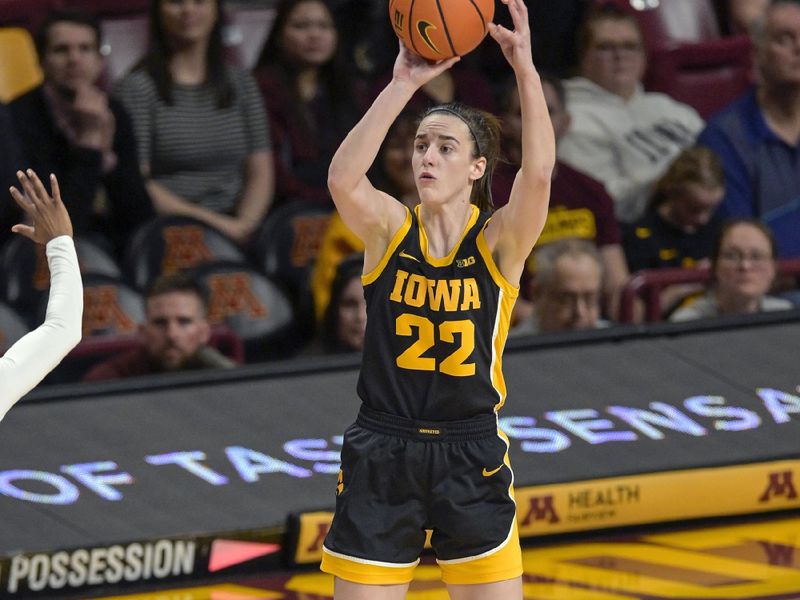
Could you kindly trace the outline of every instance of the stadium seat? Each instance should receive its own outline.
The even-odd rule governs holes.
[[[83,331],[84,338],[99,336],[115,336],[135,334],[138,330],[138,326],[144,319],[144,304],[141,295],[119,279],[97,274],[83,275],[84,294]],[[45,314],[42,307],[41,315]]]
[[[0,280],[0,299],[8,304],[30,322],[35,322],[38,318],[38,309],[42,296],[46,297],[50,282],[50,276],[44,246],[38,244],[34,244],[20,236],[14,236],[7,241],[0,250],[0,271],[4,275]]]
[[[239,337],[244,344],[247,361],[251,362],[283,356],[294,349],[297,340],[293,333],[295,323],[293,307],[288,297],[278,284],[271,279],[240,263],[225,261],[218,261],[197,266],[192,273],[206,290],[208,298],[208,317],[212,325],[225,325]]]
[[[751,42],[748,36],[742,35],[673,47],[653,50],[650,55],[645,85],[648,90],[664,93],[695,108],[705,118],[722,108],[739,96],[752,84]]]
[[[307,288],[307,282],[333,209],[314,202],[295,201],[283,205],[269,215],[254,241],[253,250],[257,263],[267,275],[274,277],[283,282],[294,295]]]
[[[30,330],[29,326],[22,317],[6,304],[0,303],[0,356],[2,356],[13,344]]]
[[[690,283],[705,283],[709,281],[711,276],[710,270],[706,268],[666,268],[660,269],[643,270],[632,274],[623,288],[621,296],[619,322],[624,323],[631,323],[634,318],[634,307],[637,298],[642,300],[645,305],[645,322],[656,322],[663,318],[660,296],[662,290],[671,285]],[[777,272],[779,276],[794,277],[800,276],[800,258],[796,259],[783,259],[777,261]]]
[[[175,273],[213,260],[226,260],[234,262],[244,262],[244,256],[235,244],[222,234],[202,222],[186,217],[168,216],[157,218],[143,225],[134,233],[125,253],[125,270],[130,280],[137,289],[144,290],[158,275]]]
[[[0,101],[7,103],[40,84],[42,80],[42,75],[35,46],[31,35],[27,30],[17,27],[0,27]]]

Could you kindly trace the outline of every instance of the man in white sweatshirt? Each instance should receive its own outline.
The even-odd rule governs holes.
[[[31,169],[17,172],[22,192],[14,187],[10,188],[12,197],[30,218],[31,224],[16,224],[11,230],[45,246],[51,278],[51,284],[45,322],[16,342],[0,359],[0,421],[15,403],[42,380],[80,340],[83,305],[83,291],[78,262],[72,237],[72,224],[60,196],[58,183],[54,175],[50,176],[52,196],[48,193],[37,175]]]
[[[558,155],[561,160],[603,183],[614,200],[616,216],[623,222],[631,222],[642,214],[654,182],[661,176],[675,156],[684,148],[692,145],[704,122],[694,109],[663,94],[644,92],[641,81],[645,71],[646,61],[642,33],[634,16],[613,5],[606,4],[590,9],[578,33],[578,45],[581,75],[565,82],[568,109],[572,116],[572,124],[568,133],[559,142]]]

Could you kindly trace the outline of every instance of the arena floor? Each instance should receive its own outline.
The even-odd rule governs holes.
[[[698,528],[676,529],[666,532],[637,534],[598,539],[588,542],[545,545],[524,549],[524,596],[526,600],[586,600],[747,599],[800,600],[800,517],[792,515]],[[210,585],[165,589],[132,595],[104,596],[105,600],[242,600],[269,599],[292,600],[326,600],[332,598],[332,578],[314,570],[305,572],[276,574],[268,577],[215,583]],[[435,563],[425,562],[418,569],[408,595],[408,600],[448,600]]]

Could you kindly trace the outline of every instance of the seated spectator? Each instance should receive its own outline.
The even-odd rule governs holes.
[[[389,130],[369,176],[375,187],[390,194],[412,209],[420,202],[411,166],[418,117],[416,113],[408,110],[400,114]],[[364,243],[347,228],[338,213],[334,212],[327,226],[311,276],[311,288],[314,299],[316,320],[321,321],[329,302],[330,290],[339,263],[350,254],[364,252]]]
[[[94,381],[175,371],[234,367],[235,363],[208,345],[212,330],[207,318],[207,302],[202,288],[185,274],[158,277],[145,293],[145,323],[140,325],[141,347],[94,366],[84,377],[84,381]]]
[[[726,191],[720,211],[724,217],[761,219],[768,225],[776,237],[781,257],[800,256],[800,161],[800,62],[797,57],[800,46],[800,3],[793,0],[774,0],[752,32],[759,83],[711,119],[697,141],[716,152],[722,160]]]
[[[586,240],[570,238],[549,244],[535,251],[537,269],[532,292],[534,311],[532,316],[510,331],[512,335],[593,329],[608,327],[610,323],[600,319],[600,303],[602,292],[602,265],[600,256],[595,246]]]
[[[712,288],[702,297],[685,307],[678,310],[670,317],[670,321],[685,321],[727,315],[753,313],[791,309],[794,305],[788,300],[767,295],[776,277],[776,244],[771,232],[762,222],[749,219],[739,219],[728,222],[723,226],[713,253],[711,266],[714,283]]]
[[[614,212],[613,202],[601,183],[558,160],[552,176],[550,200],[547,219],[544,229],[537,242],[537,248],[561,239],[570,238],[586,239],[596,245],[600,253],[605,275],[603,295],[608,314],[615,315],[619,293],[628,275],[619,228]],[[504,109],[501,114],[503,125],[503,146],[508,162],[499,164],[493,176],[493,195],[496,207],[508,200],[521,155],[521,122],[519,96],[515,85],[507,87],[503,97]],[[569,130],[571,118],[565,104],[565,90],[561,80],[547,75],[542,75],[542,84],[557,144]],[[535,269],[534,261],[529,261],[528,271],[532,274]]]
[[[727,21],[726,25],[730,33],[734,34],[750,32],[753,26],[758,20],[762,18],[771,0],[722,0],[726,5],[723,12]]]
[[[713,152],[703,147],[694,147],[682,151],[657,183],[645,215],[635,222],[624,227],[623,245],[631,272],[646,269],[707,266],[721,225],[721,220],[717,211],[725,191],[722,169],[719,159]]]
[[[97,85],[104,67],[104,59],[100,52],[100,31],[97,19],[83,12],[71,10],[56,10],[48,15],[36,35],[36,42],[44,77],[44,83],[16,99],[9,105],[27,166],[40,173],[53,173],[58,177],[77,236],[107,237],[119,255],[132,229],[152,216],[152,207],[139,172],[135,141],[130,118],[120,104],[106,95]]]
[[[0,183],[1,189],[7,189],[16,183],[15,172],[26,167],[26,163],[22,158],[19,142],[16,137],[12,117],[7,105],[0,103]],[[18,208],[11,202],[0,202],[0,247],[10,236],[12,226],[18,222],[19,218]]]
[[[367,318],[366,305],[361,277],[363,269],[363,255],[357,254],[349,257],[339,264],[331,289],[331,296],[321,325],[320,340],[322,351],[328,354],[362,351]]]
[[[694,109],[663,94],[644,92],[642,85],[646,62],[642,33],[634,16],[609,3],[590,8],[578,33],[580,76],[566,81],[567,107],[572,116],[572,126],[559,143],[559,158],[580,171],[601,181],[614,200],[616,215],[620,221],[631,222],[643,214],[652,185],[682,149],[692,145],[704,122]]]
[[[256,67],[256,75],[265,100],[273,135],[277,193],[276,203],[297,200],[311,200],[332,204],[327,186],[327,171],[334,152],[361,114],[363,101],[353,85],[339,48],[340,40],[330,11],[323,0],[282,0],[278,5],[275,20]]]
[[[245,244],[260,224],[272,201],[274,180],[268,127],[261,96],[254,80],[249,73],[226,65],[222,37],[221,0],[153,0],[149,18],[150,37],[147,55],[114,89],[132,115],[142,172],[147,180],[147,187],[158,214],[188,216],[205,222],[241,245]]]

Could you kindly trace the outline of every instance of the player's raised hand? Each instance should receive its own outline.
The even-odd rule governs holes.
[[[488,24],[489,34],[499,44],[504,56],[514,70],[533,68],[531,49],[531,38],[527,7],[524,0],[501,0],[502,3],[507,5],[512,18],[514,29],[510,30],[501,25],[493,23]]]
[[[32,225],[17,224],[12,227],[12,231],[29,238],[35,242],[44,244],[61,235],[73,236],[72,224],[67,211],[61,199],[60,191],[57,179],[52,173],[50,177],[52,196],[47,191],[38,176],[31,168],[27,172],[17,171],[17,177],[23,192],[12,186],[9,191],[16,202],[30,218]]]
[[[431,62],[409,50],[402,42],[399,42],[399,53],[394,65],[393,76],[395,80],[408,82],[418,88],[430,81],[451,67],[461,59],[457,56],[435,62]]]

